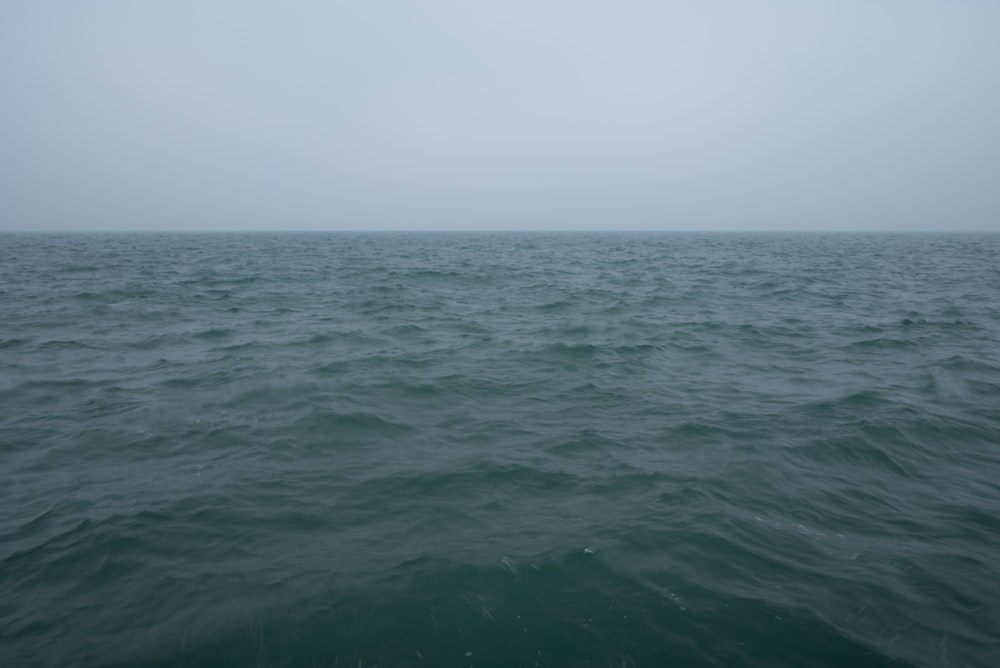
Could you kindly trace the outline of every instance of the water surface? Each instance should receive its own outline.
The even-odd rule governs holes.
[[[1000,236],[520,234],[6,235],[0,243],[0,664],[14,666],[997,666],[1000,655]]]

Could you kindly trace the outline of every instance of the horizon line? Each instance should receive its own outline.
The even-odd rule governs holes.
[[[0,230],[0,234],[237,234],[375,234],[427,233],[438,234],[585,234],[589,233],[606,234],[731,234],[742,233],[765,234],[1000,234],[1000,230],[968,229],[833,229],[829,228],[813,229],[756,228],[720,228],[702,229],[688,228],[666,229],[631,228],[620,229],[604,228],[545,228],[533,229],[511,228],[384,228],[368,229],[354,228],[332,229],[303,228],[287,229],[184,229],[57,229],[18,229]]]

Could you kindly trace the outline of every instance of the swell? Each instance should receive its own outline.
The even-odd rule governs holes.
[[[887,665],[989,665],[1000,620],[997,566],[1000,360],[994,241],[777,236],[236,236],[141,239],[19,241],[0,308],[5,325],[0,502],[0,661],[12,665]]]

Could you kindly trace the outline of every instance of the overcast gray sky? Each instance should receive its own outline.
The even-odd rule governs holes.
[[[252,229],[745,229],[1000,230],[1000,3],[994,0],[778,1],[372,1],[336,2],[3,0],[0,9],[0,229],[203,230]]]

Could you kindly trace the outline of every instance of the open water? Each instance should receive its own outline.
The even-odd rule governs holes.
[[[0,237],[0,666],[1000,666],[1000,236],[947,235],[613,234],[342,234],[8,235]]]

